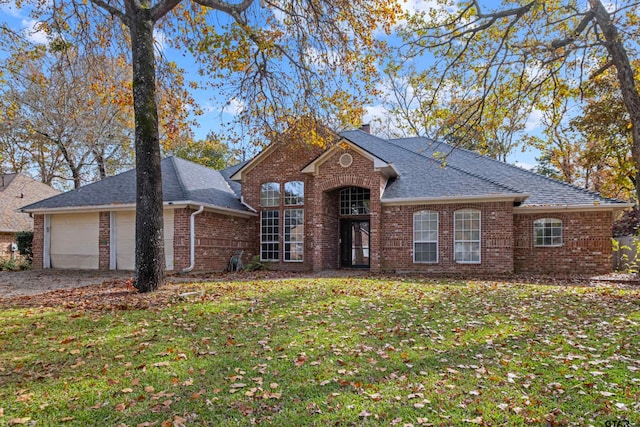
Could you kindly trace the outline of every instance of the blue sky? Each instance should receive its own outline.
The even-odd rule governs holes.
[[[194,118],[200,125],[193,130],[197,138],[204,138],[210,131],[219,129],[222,123],[230,122],[237,111],[243,106],[234,99],[224,99],[211,90],[200,89],[192,91],[192,95],[205,114]],[[37,43],[43,43],[47,41],[43,33],[34,30],[36,23],[25,11],[19,10],[10,4],[0,4],[0,21],[5,22],[16,30],[21,32]],[[181,67],[185,69],[187,74],[187,81],[192,80],[197,81],[201,79],[189,55],[164,46],[162,34],[158,33],[156,38],[161,54],[174,61]],[[536,151],[529,150],[522,152],[518,147],[509,157],[508,161],[529,168],[535,165],[535,158],[540,154]],[[381,101],[367,106],[367,113],[364,118],[363,123],[371,122],[385,114]],[[433,5],[431,1],[409,0],[403,3],[403,9],[410,11],[426,10]],[[532,133],[539,132],[541,115],[540,111],[535,111],[529,118],[527,122],[527,132]]]

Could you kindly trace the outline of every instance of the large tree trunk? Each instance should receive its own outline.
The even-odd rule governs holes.
[[[161,173],[161,159],[159,141],[159,127],[156,98],[155,67],[153,36],[154,23],[151,17],[150,8],[135,8],[130,15],[131,20],[129,24],[132,45],[133,85],[135,121],[136,186],[136,261],[135,286],[141,293],[155,290],[163,281],[165,260],[164,255],[163,228],[163,203]]]
[[[637,168],[635,184],[637,198],[640,202],[640,96],[637,89],[634,78],[634,72],[629,60],[628,56],[616,27],[607,11],[600,0],[589,0],[589,3],[595,15],[596,22],[600,27],[606,41],[606,47],[610,55],[617,72],[617,76],[625,105],[630,117],[632,128],[632,155]]]

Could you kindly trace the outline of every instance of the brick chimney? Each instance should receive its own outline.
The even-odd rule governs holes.
[[[369,123],[365,124],[362,124],[360,128],[358,128],[362,131],[370,134],[371,132],[371,127]]]

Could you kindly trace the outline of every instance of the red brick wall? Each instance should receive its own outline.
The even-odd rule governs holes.
[[[478,273],[483,274],[508,273],[513,271],[513,221],[512,204],[508,202],[491,202],[493,203],[449,204],[405,206],[382,206],[383,243],[382,248],[383,254],[382,269],[386,271],[437,273]],[[454,211],[468,208],[481,210],[481,264],[461,264],[454,261]],[[433,264],[413,263],[413,212],[427,210],[438,212],[439,227],[438,250],[438,262]]]
[[[16,242],[14,233],[0,233],[0,258],[11,258],[12,254],[11,249],[10,251],[11,244]],[[16,251],[16,257],[18,254]]]
[[[34,214],[33,218],[34,220],[34,232],[32,246],[33,255],[32,266],[33,270],[39,270],[43,269],[43,265],[44,225],[44,215],[40,214]]]
[[[612,212],[602,211],[591,211],[589,212],[577,212],[524,214],[518,213],[514,216],[514,232],[516,237],[515,242],[514,258],[516,272],[539,273],[596,274],[612,272],[611,260],[612,252],[612,225],[613,221]],[[561,220],[563,225],[563,245],[559,247],[535,247],[533,236],[533,222],[541,218],[556,218]]]
[[[320,165],[318,176],[314,178],[313,192],[317,195],[322,195],[326,192],[332,192],[322,197],[318,197],[320,201],[314,208],[312,212],[314,220],[314,242],[321,242],[321,246],[315,246],[313,270],[335,268],[339,265],[339,221],[337,217],[339,206],[339,192],[334,190],[352,186],[370,189],[370,270],[375,273],[381,270],[381,215],[380,192],[387,180],[379,172],[374,170],[373,162],[351,149],[337,151]],[[342,167],[339,163],[339,157],[345,153],[351,154],[353,161],[349,167]],[[327,221],[329,215],[334,218]]]
[[[222,271],[227,267],[229,260],[236,250],[244,250],[243,259],[245,265],[257,252],[257,245],[256,240],[257,232],[255,219],[225,215],[205,211],[195,217],[195,271]],[[185,208],[174,210],[174,271],[180,271],[190,265],[190,216],[194,209]]]
[[[319,202],[313,189],[313,177],[308,174],[304,174],[299,171],[323,152],[322,148],[295,144],[288,145],[278,145],[272,148],[268,156],[246,174],[243,183],[243,194],[245,202],[260,212],[260,191],[262,183],[271,182],[280,183],[281,199],[280,206],[265,208],[265,210],[280,209],[280,261],[272,263],[274,268],[296,271],[312,269],[313,261],[313,253],[317,248],[311,244],[315,241],[314,230],[317,225],[314,221],[313,211]],[[283,196],[285,183],[291,181],[304,181],[305,195],[304,206],[298,206],[304,209],[305,250],[303,262],[284,262],[283,241],[284,209],[289,208],[284,206]],[[253,220],[252,234],[245,234],[255,242],[256,253],[259,254],[260,236],[260,216]]]
[[[99,234],[98,238],[99,242],[99,270],[109,270],[110,264],[110,212],[99,212]]]

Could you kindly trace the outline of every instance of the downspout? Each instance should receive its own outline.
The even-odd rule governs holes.
[[[190,265],[186,268],[182,270],[183,273],[187,273],[193,270],[195,266],[195,216],[203,212],[205,207],[202,204],[199,209],[190,215]]]
[[[251,211],[255,213],[257,213],[257,210],[252,207],[244,201],[244,197],[242,196],[241,196],[240,201],[242,205],[246,207]]]

